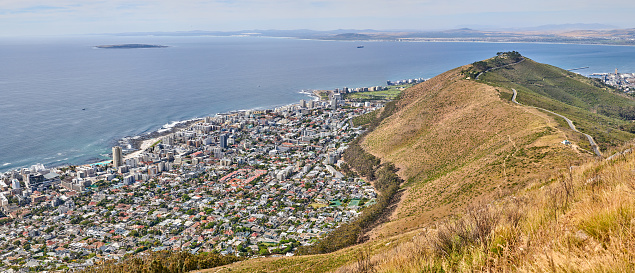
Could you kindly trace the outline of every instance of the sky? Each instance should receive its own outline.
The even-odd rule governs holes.
[[[478,0],[286,0],[69,0],[0,0],[0,36],[58,35],[94,34],[127,32],[204,30],[209,31],[230,31],[260,29],[301,29],[324,30],[347,29],[404,30],[442,30],[463,27],[488,28],[531,27],[549,24],[592,23],[608,24],[620,28],[635,28],[635,0],[615,0],[607,2],[592,0]]]

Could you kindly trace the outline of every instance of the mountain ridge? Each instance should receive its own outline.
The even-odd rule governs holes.
[[[118,36],[242,36],[265,37],[279,37],[303,39],[328,40],[383,41],[430,41],[441,42],[445,41],[484,42],[562,43],[581,44],[630,45],[635,45],[635,28],[612,28],[608,29],[597,25],[589,24],[575,24],[569,26],[565,25],[545,26],[536,28],[516,29],[498,29],[492,30],[485,29],[479,30],[471,28],[464,28],[441,30],[382,30],[364,29],[310,30],[306,29],[292,30],[263,30],[215,31],[198,30],[194,31],[150,32],[113,33]],[[581,28],[576,26],[589,26]]]
[[[500,98],[500,90],[486,84],[466,79],[461,72],[470,66],[465,66],[442,74],[405,92],[398,104],[401,109],[365,138],[363,145],[371,154],[394,163],[401,169],[400,174],[407,182],[408,190],[392,222],[385,224],[387,231],[377,231],[376,236],[399,232],[393,228],[410,229],[420,227],[419,223],[442,218],[462,210],[467,204],[464,199],[477,198],[483,194],[494,195],[517,190],[535,179],[546,179],[545,174],[519,177],[506,174],[520,172],[520,168],[537,169],[546,166],[557,169],[565,168],[564,162],[575,159],[577,152],[564,146],[561,142],[566,139],[564,132],[555,126],[556,122],[552,117],[535,110],[516,107],[509,102]],[[496,154],[513,154],[517,147],[540,147],[525,152],[528,156],[514,163],[522,165],[516,166],[499,158]],[[531,156],[539,157],[544,154],[553,154],[552,160],[542,159],[540,166],[532,162]],[[494,193],[485,193],[493,187],[498,190]]]

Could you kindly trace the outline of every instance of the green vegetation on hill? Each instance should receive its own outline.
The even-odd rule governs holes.
[[[461,73],[469,77],[474,79],[478,77],[483,73],[491,70],[503,67],[523,61],[524,57],[519,53],[515,51],[511,51],[509,52],[498,52],[496,57],[491,58],[486,60],[474,62],[472,65],[461,71]]]
[[[343,224],[313,245],[299,248],[297,253],[302,255],[330,253],[356,244],[364,241],[367,237],[363,236],[365,231],[377,224],[377,222],[384,214],[398,191],[400,185],[403,181],[396,174],[397,169],[392,164],[388,163],[379,168],[375,171],[377,178],[374,182],[374,184],[380,194],[376,203],[364,209],[361,216],[349,223]]]
[[[353,121],[354,126],[364,126],[368,133],[373,131],[376,127],[380,125],[382,121],[394,113],[397,109],[397,103],[399,100],[399,95],[396,99],[390,102],[386,103],[384,107],[378,111],[371,112],[354,118]],[[357,138],[360,139],[362,138],[367,134],[365,134]]]
[[[510,93],[511,87],[518,91],[517,101],[525,105],[541,107],[566,116],[571,119],[579,130],[594,137],[599,146],[603,150],[616,146],[635,137],[635,125],[631,122],[635,117],[635,101],[629,97],[620,94],[592,79],[548,65],[539,63],[526,59],[525,61],[501,69],[493,70],[482,75],[479,80],[493,86],[503,87],[503,92]],[[578,144],[589,149],[589,142],[578,141]],[[561,124],[563,128],[568,127],[563,119],[555,119]],[[577,138],[582,139],[578,134]]]
[[[372,112],[361,115],[353,118],[352,120],[353,126],[357,127],[359,126],[363,126],[369,124],[374,121],[377,117],[377,115],[376,111],[374,112]]]
[[[225,256],[213,253],[204,253],[192,254],[188,252],[181,252],[163,251],[153,252],[149,251],[142,254],[134,255],[129,256],[120,261],[112,260],[108,260],[100,264],[91,267],[81,272],[100,273],[120,272],[133,273],[178,273],[210,268],[224,265],[238,261],[243,260],[243,258],[232,256]]]

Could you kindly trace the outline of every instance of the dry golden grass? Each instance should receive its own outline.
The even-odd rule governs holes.
[[[273,257],[252,259],[223,266],[211,269],[203,270],[197,272],[213,273],[217,272],[221,273],[234,272],[297,272],[326,272],[334,270],[351,263],[357,264],[358,258],[362,254],[370,256],[387,251],[395,245],[399,245],[406,242],[414,234],[405,234],[390,238],[372,241],[362,245],[358,245],[343,249],[332,253],[317,255],[298,256],[288,257]]]
[[[498,92],[510,92],[506,90],[498,90],[491,86],[463,79],[459,68],[440,75],[426,82],[404,91],[399,104],[399,111],[387,119],[364,140],[363,147],[371,153],[400,167],[400,175],[408,181],[407,190],[392,220],[372,232],[371,238],[391,236],[426,225],[437,219],[459,212],[475,200],[486,200],[507,195],[533,181],[546,178],[553,172],[563,168],[571,161],[576,161],[587,156],[570,147],[566,147],[559,142],[567,138],[567,134],[559,129],[553,118],[534,109],[515,105],[501,98]]]
[[[455,219],[442,221],[432,228],[419,230],[409,241],[394,246],[391,250],[367,257],[364,264],[373,266],[367,272],[527,272],[635,272],[635,154],[629,153],[611,161],[591,161],[569,171],[563,171],[546,181],[539,181],[516,194],[493,203],[473,206],[462,216]],[[339,269],[339,273],[356,271],[359,263],[352,263]]]

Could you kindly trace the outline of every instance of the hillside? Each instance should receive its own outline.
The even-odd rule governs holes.
[[[404,91],[390,115],[362,140],[362,147],[385,163],[393,163],[399,170],[398,175],[406,181],[402,186],[403,194],[389,220],[368,233],[370,240],[365,243],[326,254],[284,258],[256,259],[224,266],[206,272],[372,272],[424,272],[505,270],[522,271],[601,271],[632,266],[635,258],[635,223],[634,180],[635,158],[630,152],[607,161],[594,155],[586,138],[570,129],[561,117],[533,107],[537,106],[569,117],[581,131],[593,135],[605,156],[621,149],[633,136],[628,122],[634,102],[593,81],[569,72],[528,59],[509,61],[503,54],[491,59],[454,69]],[[519,105],[511,102],[511,88],[517,89]],[[469,76],[479,71],[488,71],[475,80]],[[488,70],[488,65],[508,65],[503,68]],[[571,145],[563,144],[563,140],[571,140]]]
[[[503,98],[511,98],[511,88],[518,90],[518,102],[527,105],[541,107],[564,115],[572,119],[580,131],[592,135],[596,140],[602,151],[605,151],[635,137],[635,128],[630,120],[635,120],[635,101],[622,94],[614,93],[613,89],[589,78],[548,65],[537,63],[529,59],[515,65],[485,73],[479,80],[490,85],[502,87]],[[579,133],[570,137],[580,140],[580,145],[590,150],[589,145]],[[563,128],[568,128],[562,119],[557,119]]]
[[[399,103],[400,110],[365,138],[364,147],[373,154],[383,159],[394,163],[401,169],[400,174],[407,182],[405,195],[391,222],[375,231],[375,236],[388,236],[426,225],[432,221],[464,210],[466,206],[480,199],[487,200],[514,192],[533,182],[548,179],[553,173],[592,156],[577,149],[576,145],[566,146],[560,142],[568,138],[568,131],[561,128],[556,118],[534,109],[516,106],[500,96],[503,89],[466,79],[462,72],[469,68],[466,66],[449,71],[406,91]]]
[[[338,269],[336,272],[405,272],[603,272],[633,272],[635,268],[635,201],[635,156],[629,148],[611,160],[591,161],[562,172],[546,181],[535,182],[514,194],[487,204],[475,204],[458,217],[438,222],[430,228],[424,228],[402,235],[401,238],[407,238],[387,251],[381,250],[372,255],[365,256],[357,262]]]

